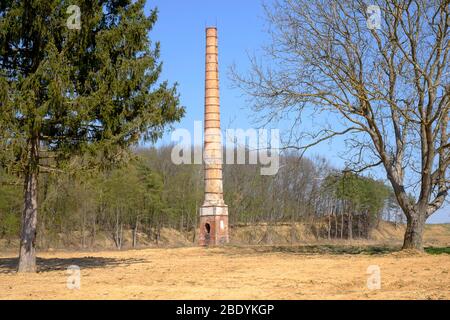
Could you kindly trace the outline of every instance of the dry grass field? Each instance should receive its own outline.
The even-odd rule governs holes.
[[[0,299],[450,299],[450,254],[437,255],[397,252],[385,247],[316,246],[257,246],[214,248],[174,248],[133,250],[118,252],[111,251],[93,252],[47,252],[39,254],[40,273],[34,274],[16,274],[14,270],[16,261],[15,254],[0,254]],[[371,290],[367,289],[367,268],[371,265],[379,265],[381,272],[381,290]],[[78,265],[81,270],[81,286],[79,290],[67,288],[67,269],[68,265]]]

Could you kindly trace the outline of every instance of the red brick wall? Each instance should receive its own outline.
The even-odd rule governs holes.
[[[201,216],[200,219],[199,242],[199,245],[204,246],[213,246],[228,243],[229,240],[228,235],[228,216],[224,215],[217,215],[213,216]],[[207,222],[210,226],[210,231],[208,235],[206,227]],[[221,228],[221,221],[223,221],[223,228]]]

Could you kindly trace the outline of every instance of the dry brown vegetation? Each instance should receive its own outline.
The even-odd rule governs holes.
[[[347,240],[335,239],[327,240],[322,237],[317,237],[317,227],[306,226],[302,223],[290,223],[243,225],[231,227],[231,237],[232,245],[290,245],[323,244],[333,243],[355,245],[368,245],[373,244],[385,246],[401,246],[405,230],[405,225],[397,225],[393,223],[381,221],[378,227],[371,229],[370,240],[362,239]],[[169,228],[162,228],[158,242],[150,238],[144,233],[138,233],[137,248],[192,246],[195,235],[191,232],[185,233]],[[426,225],[424,237],[425,246],[432,246],[443,247],[450,246],[450,224],[442,224],[438,225]],[[80,246],[82,236],[80,232],[58,233],[59,240],[52,242],[53,246],[38,247],[39,251],[56,250],[87,250]],[[95,244],[91,249],[95,251],[115,249],[115,244],[111,235],[104,232],[98,232]],[[16,252],[19,243],[19,239],[8,240],[0,238],[0,252]],[[132,249],[132,230],[124,230],[123,249]]]

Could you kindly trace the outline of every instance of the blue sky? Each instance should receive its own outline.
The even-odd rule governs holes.
[[[178,82],[181,102],[186,108],[186,115],[182,121],[173,127],[178,128],[185,128],[192,131],[194,127],[194,121],[203,121],[204,84],[205,26],[217,26],[219,37],[219,61],[222,128],[238,128],[247,129],[255,126],[253,122],[254,116],[246,104],[246,100],[239,90],[232,88],[228,73],[230,66],[235,64],[241,73],[249,68],[248,54],[257,53],[263,44],[270,43],[265,27],[264,14],[261,0],[149,0],[146,5],[147,12],[152,8],[157,7],[159,11],[159,18],[149,37],[161,42],[161,59],[163,63],[162,79],[166,79],[170,82]],[[324,143],[309,151],[307,155],[321,155],[330,160],[331,164],[337,167],[343,167],[344,161],[338,156],[344,147],[342,139],[336,139],[331,143]],[[450,209],[448,206],[428,219],[430,223],[450,222]],[[170,134],[166,134],[160,143],[171,143]],[[385,179],[385,175],[379,170],[379,178]]]

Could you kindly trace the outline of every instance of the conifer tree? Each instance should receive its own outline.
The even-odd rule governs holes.
[[[19,1],[7,0],[0,3],[0,145],[3,154],[0,158],[2,165],[22,175],[24,183],[24,205],[22,217],[21,238],[18,272],[36,272],[35,244],[38,213],[37,189],[41,173],[69,167],[71,158],[83,158],[86,166],[125,161],[130,147],[142,139],[155,140],[161,135],[166,125],[178,120],[183,116],[184,108],[180,106],[176,87],[160,81],[161,65],[159,59],[160,45],[149,40],[149,34],[157,19],[156,8],[147,17],[144,12],[145,1],[115,0],[70,0],[37,0]]]

